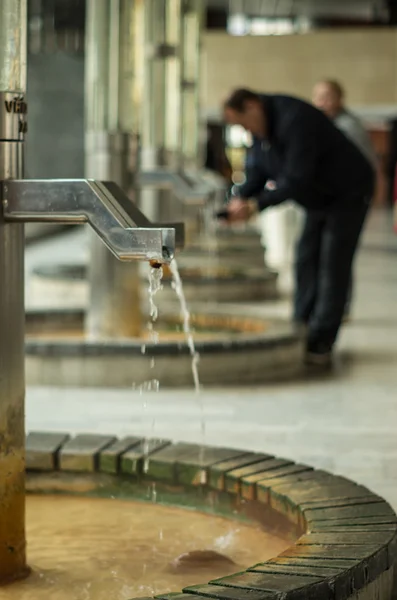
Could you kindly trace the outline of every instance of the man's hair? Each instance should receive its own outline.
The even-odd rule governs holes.
[[[260,102],[260,98],[259,94],[249,89],[244,88],[240,88],[233,91],[224,103],[224,109],[228,108],[240,113],[244,112],[246,102],[253,101]]]
[[[329,79],[325,79],[320,82],[328,86],[338,97],[340,99],[344,98],[345,94],[345,91],[343,87],[337,80]]]

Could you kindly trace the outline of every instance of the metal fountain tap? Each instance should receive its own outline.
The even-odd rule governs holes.
[[[78,180],[50,180],[7,180],[2,182],[3,215],[6,221],[72,223],[76,224],[87,223],[91,226],[111,252],[121,261],[146,260],[167,263],[174,257],[176,247],[183,247],[184,239],[184,227],[182,223],[175,223],[161,226],[150,222],[116,183],[84,179]]]
[[[136,180],[137,185],[149,189],[170,189],[178,200],[188,205],[193,205],[204,206],[213,201],[217,190],[213,185],[198,173],[183,172],[163,167],[157,167],[153,169],[143,169],[138,172]]]

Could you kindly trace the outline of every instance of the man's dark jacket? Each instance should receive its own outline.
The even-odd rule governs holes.
[[[348,208],[353,202],[372,195],[374,184],[374,175],[373,168],[353,143],[320,111],[308,103],[292,97],[281,95],[261,95],[267,122],[268,133],[266,139],[254,138],[253,145],[248,151],[246,165],[246,182],[238,188],[237,193],[242,198],[256,197],[261,210],[269,206],[276,205],[286,200],[294,200],[309,210],[324,210],[336,202],[344,203]],[[276,181],[276,190],[265,190],[264,186],[268,180]]]

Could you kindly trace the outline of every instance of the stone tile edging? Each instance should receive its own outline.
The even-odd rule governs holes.
[[[73,437],[65,433],[48,433],[30,432],[26,440],[26,466],[28,475],[35,473],[106,474],[135,481],[144,480],[228,495],[238,502],[253,501],[265,511],[271,509],[282,515],[302,534],[294,544],[278,556],[238,573],[215,580],[203,585],[189,586],[181,592],[156,596],[162,600],[202,600],[207,597],[222,600],[390,600],[396,599],[397,523],[396,514],[387,502],[367,489],[345,478],[271,455],[218,447],[210,447],[159,439],[147,440],[133,436],[121,439],[106,435],[80,434]]]

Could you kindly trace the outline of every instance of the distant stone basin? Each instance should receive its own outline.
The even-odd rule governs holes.
[[[181,318],[178,313],[161,313],[159,321],[153,324],[155,335],[144,328],[141,338],[101,339],[97,340],[87,339],[83,335],[85,311],[80,309],[45,309],[26,312],[26,377],[29,385],[104,386],[127,387],[156,378],[163,387],[192,386],[192,359],[183,329]],[[196,349],[200,356],[199,369],[200,382],[204,385],[218,385],[258,383],[297,376],[301,369],[303,349],[301,335],[287,322],[246,315],[246,309],[227,309],[219,306],[208,312],[192,310],[191,319]],[[154,359],[155,368],[151,367]]]

